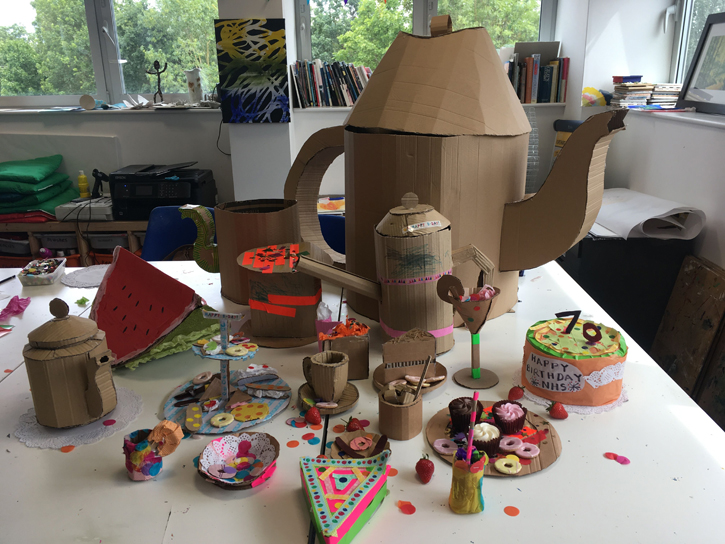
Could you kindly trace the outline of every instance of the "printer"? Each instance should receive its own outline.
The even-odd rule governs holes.
[[[109,177],[113,216],[115,220],[148,220],[152,209],[158,206],[181,206],[187,204],[195,204],[211,207],[216,206],[217,194],[215,181],[211,170],[187,168],[197,163],[190,162],[172,165],[131,165],[111,173]]]

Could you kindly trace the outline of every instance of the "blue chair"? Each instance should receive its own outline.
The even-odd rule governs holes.
[[[319,214],[320,227],[324,238],[328,245],[335,251],[342,254],[345,254],[345,217],[339,215]]]
[[[170,259],[176,251],[184,246],[193,245],[197,237],[197,229],[195,223],[189,218],[182,218],[178,206],[163,206],[154,208],[151,212],[142,251],[141,258],[147,261],[158,261]],[[207,208],[214,215],[213,208]]]

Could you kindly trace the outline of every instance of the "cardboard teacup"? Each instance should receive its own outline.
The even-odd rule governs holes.
[[[339,402],[348,381],[348,368],[349,358],[345,353],[334,351],[325,351],[303,359],[303,370],[305,378],[317,396],[327,402]]]

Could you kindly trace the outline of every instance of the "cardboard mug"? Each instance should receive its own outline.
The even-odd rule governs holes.
[[[303,370],[305,378],[314,391],[316,396],[327,402],[339,402],[347,383],[349,358],[345,353],[334,351],[325,351],[303,359]]]
[[[125,463],[129,478],[134,481],[143,481],[151,479],[158,475],[162,470],[162,458],[156,451],[153,445],[148,438],[152,431],[151,429],[142,429],[133,432],[125,436],[123,449],[125,457]]]
[[[411,403],[406,405],[394,404],[384,399],[385,389],[379,392],[379,427],[381,434],[385,434],[389,438],[404,441],[416,437],[422,430],[423,415],[422,404],[422,394]]]

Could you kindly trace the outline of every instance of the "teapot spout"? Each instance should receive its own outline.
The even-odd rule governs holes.
[[[217,244],[213,242],[215,234],[215,225],[213,216],[206,207],[199,205],[194,205],[188,204],[179,208],[182,218],[191,218],[197,227],[197,235],[193,247],[193,257],[197,264],[204,270],[211,273],[219,273],[219,261]]]
[[[539,191],[533,197],[505,205],[501,236],[500,271],[508,271],[534,268],[557,258],[585,236],[593,224],[600,209],[604,187],[604,173],[606,157],[610,142],[615,133],[625,129],[623,120],[628,110],[622,109],[602,113],[592,116],[574,131],[557,158],[550,173]]]

